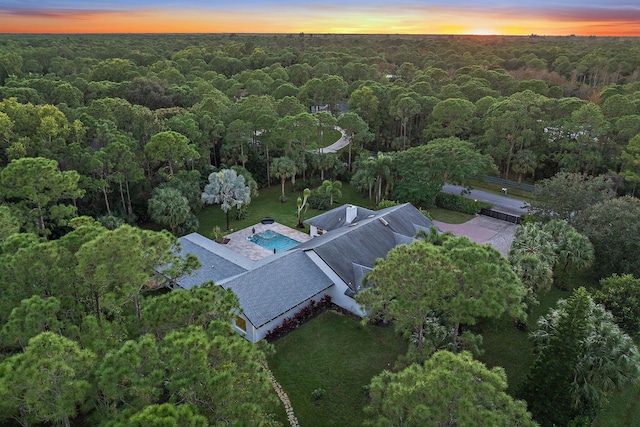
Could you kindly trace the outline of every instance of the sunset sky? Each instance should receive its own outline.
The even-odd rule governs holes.
[[[527,1],[495,0],[398,0],[208,0],[117,0],[106,2],[79,0],[0,0],[0,33],[283,33],[369,33],[450,34],[561,35],[640,36],[640,0],[531,0]]]

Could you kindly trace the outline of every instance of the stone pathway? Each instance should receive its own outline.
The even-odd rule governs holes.
[[[287,416],[289,422],[292,427],[300,427],[299,423],[294,413],[290,400],[287,395],[284,391],[281,386],[277,381],[265,362],[261,362],[263,368],[266,372],[274,390],[284,405]]]

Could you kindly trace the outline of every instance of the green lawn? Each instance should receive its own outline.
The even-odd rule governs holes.
[[[468,221],[474,218],[475,215],[468,214],[460,212],[453,211],[441,208],[428,208],[427,210],[435,220],[450,224],[460,224]]]
[[[327,311],[274,343],[277,352],[268,359],[269,366],[278,381],[289,396],[296,416],[302,426],[308,427],[341,426],[361,425],[363,417],[362,409],[366,401],[362,387],[370,383],[371,378],[385,369],[391,368],[398,356],[407,352],[407,342],[395,335],[392,329],[386,327],[362,326],[360,322],[334,312]],[[317,406],[312,396],[312,392],[319,388],[325,389],[325,393]],[[284,413],[278,419],[287,425]]]
[[[231,217],[230,227],[235,231],[251,226],[259,222],[262,218],[269,217],[286,226],[293,227],[297,224],[296,207],[296,199],[303,193],[291,191],[291,185],[288,180],[285,186],[285,194],[288,202],[283,203],[279,202],[281,187],[279,182],[275,183],[269,188],[260,189],[260,195],[252,200],[248,210],[248,217],[243,220],[236,220]],[[226,225],[225,216],[218,204],[205,207],[198,215],[200,225],[197,232],[210,238],[214,227],[219,226],[224,233]],[[375,209],[373,201],[361,196],[357,190],[347,183],[343,183],[341,198],[334,200],[334,206],[339,206],[347,203],[370,209]],[[474,215],[437,208],[431,208],[427,210],[436,220],[452,224],[460,224],[472,219]],[[325,212],[309,208],[303,215],[303,220]]]
[[[338,141],[342,136],[341,132],[337,130],[333,129],[333,130],[326,132],[323,133],[323,139],[322,146],[323,148],[331,145]]]
[[[508,385],[508,391],[512,393],[524,379],[534,358],[532,344],[528,338],[528,332],[516,328],[512,318],[506,316],[499,319],[485,321],[478,325],[483,338],[483,344],[484,354],[478,358],[489,367],[502,366],[507,373]],[[528,317],[529,330],[533,330],[539,317],[548,313],[549,309],[555,306],[558,299],[569,297],[571,293],[554,288],[539,297],[540,303]]]
[[[248,216],[243,220],[234,220],[232,209],[230,227],[236,231],[256,224],[263,218],[269,217],[286,226],[295,227],[297,223],[297,213],[296,200],[303,192],[292,192],[290,182],[285,183],[285,194],[288,202],[280,203],[281,187],[279,182],[273,183],[270,188],[259,189],[260,195],[252,199],[248,209]],[[217,225],[224,231],[226,227],[225,215],[218,204],[205,207],[198,215],[199,225],[198,233],[211,238],[213,228]],[[339,206],[348,202],[362,207],[373,208],[368,198],[364,198],[352,187],[347,183],[343,183],[341,198],[334,200],[334,206]],[[303,212],[303,220],[317,215],[325,211],[308,209],[306,213]]]
[[[406,353],[406,343],[388,328],[363,327],[355,320],[329,312],[308,323],[275,343],[276,353],[269,358],[269,365],[291,399],[296,415],[303,426],[361,425],[362,409],[365,402],[362,386],[368,384],[371,378],[385,368],[392,366],[398,355]],[[511,394],[525,377],[534,357],[527,332],[516,329],[512,319],[506,317],[498,320],[485,321],[477,326],[483,337],[484,354],[479,359],[490,367],[501,366],[505,368]],[[279,203],[280,189],[279,183],[260,190],[260,195],[252,200],[247,218],[243,220],[231,220],[231,227],[236,230],[251,226],[266,217],[272,217],[278,222],[291,227],[297,224],[295,201],[299,194],[292,192],[288,181],[285,188],[288,199],[286,203]],[[612,397],[610,403],[593,423],[594,427],[607,427],[640,426],[640,386],[631,386]],[[218,205],[206,207],[199,215],[200,224],[199,233],[209,237],[215,224],[225,229],[225,216]],[[570,293],[555,288],[540,297],[540,303],[528,318],[529,328],[535,328],[537,319],[555,305],[558,299],[568,297]],[[343,196],[335,202],[336,206],[347,203],[373,209],[373,203],[345,182],[342,189]],[[474,216],[436,208],[429,210],[434,219],[449,223],[463,223]],[[594,287],[595,279],[587,274],[570,279],[576,286]],[[318,405],[314,403],[311,392],[320,387],[327,392]],[[310,218],[323,212],[309,209],[302,218]],[[279,420],[287,425],[286,415],[282,409]]]
[[[637,404],[640,399],[640,386],[636,384],[628,387],[624,390],[611,397],[609,404],[603,408],[592,424],[592,427],[640,427],[640,405]]]

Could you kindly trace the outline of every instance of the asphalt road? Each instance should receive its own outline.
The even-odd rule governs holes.
[[[526,214],[527,211],[524,206],[526,202],[522,200],[508,196],[498,195],[475,189],[468,194],[462,195],[467,198],[473,199],[493,205],[493,209],[497,211],[517,215],[521,215]],[[460,195],[464,188],[465,187],[448,184],[445,184],[442,191],[446,193]]]

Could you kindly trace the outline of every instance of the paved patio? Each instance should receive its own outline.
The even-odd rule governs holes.
[[[241,230],[228,234],[225,237],[231,240],[226,244],[227,248],[244,256],[254,261],[257,261],[268,256],[273,255],[273,252],[250,241],[249,238],[253,233],[253,228],[255,228],[255,233],[259,233],[267,230],[271,230],[298,241],[302,243],[307,241],[313,238],[308,234],[303,232],[283,225],[276,222],[269,224],[265,224],[259,223]]]
[[[482,215],[479,215],[469,221],[461,224],[449,224],[436,221],[432,222],[443,231],[450,231],[457,236],[466,236],[471,240],[479,244],[489,243],[505,256],[507,256],[513,240],[516,227],[515,224]]]

